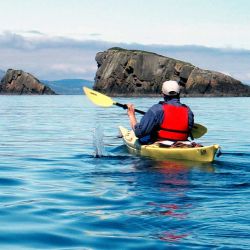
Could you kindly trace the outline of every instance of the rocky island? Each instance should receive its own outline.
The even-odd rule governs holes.
[[[43,84],[37,79],[32,75],[21,70],[19,70],[9,69],[3,77],[0,84],[0,95],[51,95],[56,94],[55,92],[48,87]]]
[[[127,50],[120,48],[111,48],[106,51],[97,53],[96,60],[98,67],[95,78],[94,89],[103,93],[113,96],[157,96],[161,94],[161,86],[164,81],[169,80],[178,80],[183,87],[182,96],[198,97],[203,96],[250,96],[250,86],[246,85],[235,79],[227,75],[214,71],[201,69],[187,62],[182,61],[145,51],[135,50]]]

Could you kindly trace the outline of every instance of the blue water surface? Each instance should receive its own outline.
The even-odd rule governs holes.
[[[208,126],[208,133],[198,141],[205,145],[216,143],[221,145],[223,154],[214,163],[204,164],[192,162],[160,161],[129,155],[122,143],[117,126],[122,125],[129,128],[129,123],[125,111],[117,107],[105,108],[96,107],[84,96],[1,96],[0,123],[0,249],[250,249],[250,180],[249,176],[250,164],[250,98],[186,98],[182,101],[189,105],[195,114],[196,122]],[[154,98],[114,98],[123,103],[134,102],[138,109],[146,110],[160,99]]]

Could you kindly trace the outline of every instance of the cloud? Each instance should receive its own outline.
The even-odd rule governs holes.
[[[89,35],[89,36],[94,37],[99,37],[103,35],[99,33],[92,33],[90,34]]]
[[[58,63],[56,64],[52,64],[50,70],[55,73],[56,72],[61,73],[59,74],[70,75],[86,75],[90,73],[91,71],[92,75],[96,70],[96,66],[94,67],[89,66],[85,67],[83,67],[80,65],[77,66],[73,64],[67,63]]]
[[[28,33],[38,35],[44,35],[46,34],[39,31],[35,30],[29,30],[25,32]]]
[[[244,82],[250,81],[249,69],[250,61],[250,50],[226,48],[215,48],[193,45],[184,45],[182,46],[153,44],[149,45],[134,43],[118,43],[100,40],[96,38],[102,34],[92,34],[96,39],[74,39],[70,37],[54,36],[50,36],[35,30],[31,30],[24,33],[19,33],[5,32],[0,35],[0,69],[5,70],[12,68],[22,69],[33,74],[40,79],[44,79],[52,80],[66,78],[85,78],[91,80],[95,79],[94,78],[97,67],[95,60],[96,53],[112,47],[121,47],[127,49],[136,49],[149,51],[170,57],[189,62],[201,68],[224,72]]]

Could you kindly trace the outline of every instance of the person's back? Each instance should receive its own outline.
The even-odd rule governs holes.
[[[135,116],[133,104],[128,104],[128,115],[130,120],[131,126],[134,131],[136,136],[139,138],[141,143],[145,144],[152,143],[156,141],[161,140],[183,141],[187,140],[194,123],[194,117],[192,112],[189,107],[185,105],[180,102],[180,88],[179,84],[175,81],[167,81],[163,83],[162,92],[164,96],[164,101],[159,103],[152,106],[141,119],[140,123],[137,123]]]

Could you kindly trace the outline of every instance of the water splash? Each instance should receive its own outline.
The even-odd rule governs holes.
[[[93,140],[94,152],[94,156],[95,158],[99,158],[107,155],[105,150],[103,138],[104,138],[103,133],[103,129],[98,125],[93,131]]]

